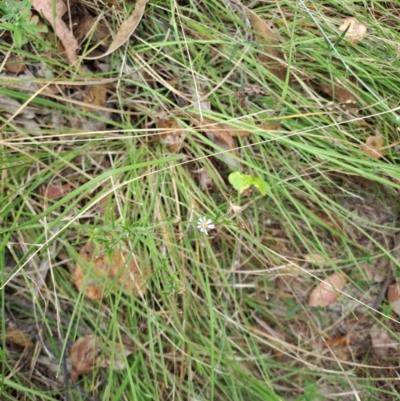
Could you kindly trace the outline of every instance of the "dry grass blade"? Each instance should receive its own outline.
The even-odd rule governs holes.
[[[286,67],[276,59],[284,59],[283,53],[278,48],[279,42],[275,34],[270,27],[268,22],[249,9],[248,10],[248,16],[255,32],[257,33],[256,42],[260,44],[264,45],[264,54],[260,54],[259,58],[261,62],[267,64],[269,70],[282,80],[284,80],[286,75]]]
[[[132,14],[126,21],[122,23],[114,39],[108,49],[105,53],[99,56],[95,57],[87,57],[84,59],[93,60],[101,58],[112,53],[124,44],[125,44],[136,29],[142,18],[144,13],[145,7],[148,1],[149,0],[137,0],[134,10]]]

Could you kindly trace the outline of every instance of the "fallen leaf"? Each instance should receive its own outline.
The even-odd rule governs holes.
[[[390,270],[390,264],[389,260],[386,256],[382,256],[377,258],[373,264],[364,263],[360,266],[365,272],[368,279],[376,283],[381,283],[388,277]]]
[[[90,38],[94,42],[99,42],[105,39],[109,36],[109,32],[106,26],[98,21],[93,17],[89,14],[86,14],[80,19],[78,24],[74,30],[75,37],[79,40]]]
[[[369,334],[371,338],[371,342],[372,346],[374,352],[378,357],[383,358],[387,356],[389,350],[390,338],[388,332],[381,326],[375,323],[370,329]]]
[[[356,19],[357,18],[351,17],[345,19],[339,29],[340,32],[345,32],[348,27],[347,33],[346,31],[345,38],[347,39],[351,42],[355,44],[356,44],[360,43],[363,39],[367,31],[367,27]]]
[[[374,158],[380,159],[381,157],[385,156],[384,142],[384,138],[380,136],[371,136],[366,139],[365,145],[361,149],[368,155]]]
[[[249,19],[256,34],[257,32],[256,43],[264,45],[264,53],[259,55],[259,60],[263,63],[267,64],[267,68],[275,75],[282,80],[285,80],[287,68],[283,63],[284,57],[283,53],[279,50],[280,44],[275,34],[272,30],[269,23],[265,20],[257,15],[254,11],[247,9]]]
[[[125,361],[126,357],[133,353],[132,341],[124,335],[122,339],[123,343],[122,344],[116,343],[109,344],[106,348],[101,338],[94,335],[85,335],[85,336],[78,338],[71,347],[69,357],[72,365],[71,380],[75,381],[79,375],[89,373],[97,368],[111,367],[114,370],[122,370],[127,367]]]
[[[16,100],[10,97],[0,94],[0,115],[6,113],[11,115],[18,114],[23,117],[27,119],[33,119],[36,117],[34,109],[28,107],[24,107]]]
[[[26,331],[21,330],[15,327],[8,326],[6,327],[5,338],[6,342],[21,346],[22,347],[29,348],[33,348],[34,345],[30,336],[28,332]]]
[[[55,200],[60,199],[68,192],[70,188],[70,183],[65,183],[67,184],[63,184],[49,185],[45,187],[40,190],[40,194],[44,196],[46,198]]]
[[[85,336],[78,338],[75,342],[71,347],[69,355],[72,363],[73,367],[71,374],[71,380],[74,381],[78,378],[79,375],[91,372],[97,367],[99,367],[100,360],[101,356],[101,351],[103,344],[102,340],[98,337],[93,335],[85,335]]]
[[[110,45],[107,51],[99,56],[93,57],[86,57],[86,59],[91,60],[102,58],[107,55],[112,53],[128,41],[130,37],[135,31],[143,16],[145,9],[148,0],[137,0],[135,6],[134,10],[131,16],[125,21],[121,25],[114,39]]]
[[[325,265],[323,264],[328,263],[330,262],[322,255],[317,253],[313,253],[311,254],[306,254],[304,255],[304,259],[309,263],[313,263],[321,265]]]
[[[252,133],[248,131],[240,130],[233,128],[226,124],[218,122],[211,118],[203,116],[201,120],[196,116],[191,117],[191,121],[194,125],[193,128],[200,131],[204,131],[208,133],[213,135],[216,139],[226,145],[227,150],[231,150],[233,154],[237,153],[233,150],[236,146],[233,137],[248,137],[252,136]]]
[[[105,107],[106,103],[107,86],[103,84],[99,84],[95,85],[91,85],[89,89],[84,96],[84,101],[85,105],[82,107],[83,111],[94,111],[99,109]]]
[[[388,290],[387,297],[389,303],[392,307],[394,312],[399,316],[400,316],[400,290],[399,285],[400,284],[396,283],[392,285],[391,285]]]
[[[5,63],[5,68],[7,72],[15,74],[19,74],[25,71],[26,67],[22,60],[21,56],[10,54]]]
[[[234,134],[234,130],[230,127],[225,124],[217,122],[214,120],[203,116],[202,121],[193,116],[192,121],[195,124],[194,129],[206,132],[208,138],[218,145],[227,150],[230,150],[236,156],[236,151],[234,150],[236,146],[233,138]]]
[[[320,83],[319,87],[321,91],[331,97],[334,101],[343,105],[357,105],[357,99],[355,95],[347,89],[342,88],[346,85],[342,84],[340,85],[332,82],[333,83]]]
[[[160,130],[160,143],[165,144],[170,151],[175,152],[179,152],[181,148],[186,137],[186,135],[182,128],[180,124],[176,119],[172,118],[158,118],[158,127]]]
[[[81,260],[85,261],[86,265],[90,265],[90,277],[86,279],[86,271],[89,269],[79,261],[76,265],[74,272],[74,282],[79,291],[84,289],[86,297],[92,300],[99,300],[102,298],[104,289],[116,288],[115,283],[122,287],[126,293],[137,296],[141,296],[147,291],[147,273],[144,269],[140,269],[137,256],[133,253],[124,251],[120,249],[114,250],[110,255],[105,253],[102,246],[96,247],[93,242],[89,242],[80,249],[79,254]]]
[[[62,0],[56,0],[54,6],[52,0],[33,0],[32,6],[37,12],[45,18],[52,27],[63,46],[70,64],[75,65],[78,60],[76,52],[79,46],[77,41],[62,19],[62,17],[67,10],[66,6]]]
[[[272,131],[276,130],[281,127],[281,123],[274,123],[270,124],[262,124],[256,127],[259,129],[263,131]]]
[[[202,168],[199,174],[199,186],[202,191],[205,191],[210,188],[214,186],[215,183],[208,170]]]
[[[314,215],[320,219],[330,227],[336,230],[341,233],[343,233],[344,232],[342,222],[336,217],[331,216],[326,213],[322,211],[316,211],[315,210]]]
[[[350,340],[349,336],[345,335],[347,336],[339,336],[330,338],[325,341],[326,345],[327,345],[330,347],[336,347],[336,348],[348,346],[350,344]]]
[[[343,290],[346,284],[346,277],[342,274],[334,273],[329,276],[324,280],[320,281],[316,287],[312,291],[309,297],[308,306],[318,306],[323,307],[328,306],[332,303],[337,301],[338,297],[338,292]]]

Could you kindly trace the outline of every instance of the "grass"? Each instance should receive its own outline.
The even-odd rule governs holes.
[[[383,285],[372,277],[382,267],[385,276],[398,276],[398,261],[392,240],[397,231],[399,177],[398,22],[397,3],[375,2],[373,11],[360,2],[257,2],[248,6],[259,16],[273,22],[289,72],[281,81],[259,57],[264,51],[237,3],[226,1],[152,1],[147,4],[145,15],[131,41],[107,58],[104,73],[96,63],[87,61],[85,74],[70,67],[57,49],[55,37],[39,36],[18,50],[6,32],[0,41],[3,65],[9,54],[19,56],[33,75],[2,75],[0,94],[9,104],[13,98],[20,105],[12,110],[0,104],[1,148],[0,210],[1,324],[1,397],[5,400],[260,400],[299,400],[333,399],[398,400],[398,387],[393,367],[398,365],[394,351],[379,359],[370,345],[369,330],[373,323],[389,331],[392,343],[399,343],[398,319],[386,299],[374,304]],[[143,297],[126,294],[117,283],[102,282],[102,302],[88,300],[73,284],[73,272],[81,247],[90,240],[104,247],[105,255],[124,245],[140,255],[140,268],[149,273],[149,290]],[[110,363],[80,376],[78,382],[67,381],[67,357],[74,340],[89,333],[103,340],[99,359]],[[228,127],[249,132],[252,136],[236,138],[237,155],[232,157],[240,167],[229,165],[224,157],[229,152],[206,135],[207,128],[192,127],[193,116],[210,118]],[[307,306],[309,293],[319,281],[336,271],[346,275],[348,283],[336,306],[313,308]],[[79,4],[115,30],[132,13],[133,3],[123,2],[121,12],[97,0]],[[228,183],[228,173],[239,170],[267,181],[271,189],[265,198],[256,192],[239,196]],[[172,151],[158,141],[158,120],[165,117],[174,118],[187,134],[181,151]],[[367,37],[357,46],[340,37],[338,26],[350,15],[368,26]],[[107,103],[92,112],[82,106],[91,81],[106,86]],[[362,148],[367,138],[378,134],[384,138],[385,156],[380,159],[369,157]],[[70,189],[58,200],[44,198],[42,186],[67,183]],[[24,347],[5,337],[12,325],[25,332],[33,344]],[[213,220],[217,227],[206,236],[195,228],[200,215]],[[337,101],[339,87],[357,102],[349,109]],[[120,343],[134,353],[117,357]],[[201,177],[210,178],[213,187],[200,188]],[[52,77],[43,78],[37,71],[43,64]],[[88,42],[81,47],[83,56],[92,46]],[[264,127],[278,122],[281,126],[271,130]],[[254,91],[248,97],[241,95],[248,88]],[[244,207],[233,214],[232,207]]]

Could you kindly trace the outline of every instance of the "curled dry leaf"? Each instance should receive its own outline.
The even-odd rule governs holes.
[[[7,343],[11,343],[25,348],[33,348],[34,345],[30,336],[28,332],[26,331],[21,330],[15,327],[7,326],[6,329],[5,336],[5,340]]]
[[[73,367],[71,374],[71,380],[74,381],[78,378],[79,375],[91,372],[94,369],[99,366],[101,359],[101,355],[100,355],[103,343],[101,339],[93,335],[87,335],[80,338],[71,346],[70,353],[70,357]]]
[[[371,342],[372,346],[374,352],[378,357],[383,358],[387,356],[389,350],[390,338],[388,332],[381,326],[375,323],[370,329],[369,334],[371,338]]]
[[[79,375],[89,373],[96,368],[102,368],[110,366],[114,370],[122,370],[126,368],[125,359],[128,356],[132,354],[133,350],[132,342],[128,338],[123,338],[124,344],[115,343],[111,344],[107,347],[105,347],[101,338],[94,335],[86,335],[76,340],[74,344],[71,347],[69,357],[72,364],[71,380],[75,381]]]
[[[385,155],[384,142],[384,138],[380,136],[372,136],[367,138],[365,144],[362,149],[368,155],[374,158],[378,159],[384,156]]]
[[[311,306],[318,306],[323,307],[328,306],[332,303],[337,301],[339,292],[343,290],[346,284],[346,279],[344,275],[338,273],[334,273],[329,276],[324,280],[320,281],[316,287],[312,291],[309,298],[308,305]]]
[[[83,107],[83,111],[95,111],[106,106],[106,102],[107,86],[104,84],[99,84],[97,85],[91,85],[89,89],[84,96],[84,101],[85,105]]]
[[[389,304],[391,305],[395,313],[399,316],[400,316],[400,286],[397,282],[389,287],[387,296]]]
[[[345,19],[339,29],[340,32],[345,32],[348,27],[347,33],[346,31],[345,38],[347,39],[351,42],[355,44],[356,44],[360,43],[363,39],[367,31],[367,27],[360,22],[355,18],[354,17],[350,17]]]
[[[279,42],[275,34],[272,30],[269,23],[251,10],[247,9],[249,19],[257,35],[256,39],[256,43],[264,45],[264,53],[259,56],[260,61],[266,64],[268,69],[280,79],[285,80],[287,67],[284,66],[282,61],[278,61],[284,59],[283,53],[279,49]]]
[[[37,12],[45,18],[52,27],[63,46],[70,64],[75,65],[78,60],[76,52],[79,46],[77,41],[62,19],[62,17],[67,10],[66,6],[62,0],[55,0],[55,7],[52,0],[33,0],[32,6]]]
[[[160,143],[166,145],[169,150],[173,152],[179,152],[181,148],[186,137],[186,135],[180,124],[176,119],[172,118],[159,118],[157,123],[160,130]]]
[[[104,289],[106,289],[122,287],[125,292],[136,296],[141,296],[147,291],[147,272],[139,267],[138,257],[133,253],[117,249],[113,251],[111,255],[105,253],[101,246],[97,247],[93,242],[89,242],[79,250],[80,259],[87,263],[83,264],[79,261],[76,265],[74,272],[74,283],[79,290],[84,289],[86,297],[92,300],[99,300],[102,298]],[[86,277],[86,272],[90,272],[89,280]]]

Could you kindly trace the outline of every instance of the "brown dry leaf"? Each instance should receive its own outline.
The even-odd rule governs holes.
[[[370,329],[369,334],[371,338],[371,342],[374,353],[379,357],[382,358],[386,357],[389,351],[390,337],[387,331],[381,326],[375,323]]]
[[[172,118],[158,118],[157,123],[160,130],[160,143],[165,144],[170,151],[175,152],[179,152],[181,148],[186,137],[186,135],[182,128],[180,124],[176,119]]]
[[[225,144],[224,148],[232,151],[235,155],[237,153],[233,150],[236,146],[233,137],[239,136],[242,137],[249,137],[252,135],[249,131],[236,130],[228,125],[223,123],[218,122],[211,118],[205,117],[202,118],[202,121],[196,117],[192,117],[191,121],[195,124],[194,128],[200,130],[205,131],[212,134],[217,140]]]
[[[71,380],[74,381],[78,378],[79,375],[91,372],[94,369],[99,366],[101,359],[101,354],[100,354],[103,343],[101,338],[97,337],[93,335],[85,335],[85,336],[78,338],[75,342],[71,347],[70,352],[70,357],[73,367],[71,374]]]
[[[26,70],[26,66],[23,62],[22,57],[17,55],[10,55],[5,63],[5,68],[7,72],[15,74],[19,74],[25,71]]]
[[[355,44],[356,44],[360,43],[363,39],[367,31],[367,27],[356,19],[357,18],[351,17],[345,19],[339,29],[340,32],[345,32],[348,27],[347,33],[346,31],[345,38],[347,39],[351,42]],[[349,24],[351,26],[348,28]]]
[[[273,123],[271,124],[262,124],[258,126],[259,129],[265,131],[273,131],[279,129],[281,127],[281,123]]]
[[[84,96],[84,102],[85,104],[82,109],[84,111],[94,111],[99,109],[105,107],[106,104],[107,86],[103,84],[96,85],[91,85],[89,89]]]
[[[328,306],[332,303],[337,301],[338,297],[338,292],[343,290],[346,284],[346,277],[342,274],[334,273],[329,276],[324,280],[319,282],[317,286],[313,289],[309,297],[308,306],[322,306],[320,307]]]
[[[253,27],[254,31],[258,34],[256,38],[257,43],[264,45],[264,54],[260,54],[259,58],[262,63],[266,63],[270,71],[282,80],[285,80],[287,68],[277,59],[284,60],[284,55],[279,49],[279,42],[275,34],[270,27],[270,24],[251,10],[247,9],[249,19]]]
[[[388,290],[387,297],[389,303],[392,307],[395,313],[399,316],[400,316],[400,288],[398,283],[394,283],[396,284],[391,285]]]
[[[40,190],[40,194],[44,196],[45,198],[50,199],[56,200],[62,198],[70,189],[71,185],[68,183],[64,184],[61,184],[49,185],[45,187]]]
[[[374,264],[370,264],[366,263],[362,264],[361,267],[365,273],[368,279],[376,283],[381,283],[388,277],[390,269],[390,263],[389,259],[385,256],[381,256],[376,259]]]
[[[342,104],[356,104],[357,100],[356,96],[348,90],[343,88],[339,85],[335,83],[320,83],[319,87],[321,91],[329,96],[336,102]]]
[[[384,138],[380,136],[371,136],[366,139],[365,145],[361,149],[368,155],[374,158],[380,159],[381,157],[385,156],[384,142]]]
[[[349,345],[351,340],[347,335],[345,336],[339,336],[330,338],[325,341],[326,345],[330,347],[334,347],[337,348],[341,347],[345,347]]]
[[[89,14],[86,14],[80,19],[78,24],[74,30],[74,34],[79,41],[89,36],[91,40],[95,42],[99,42],[103,40],[109,36],[109,32],[107,28],[104,24],[100,23],[96,24],[97,20]],[[94,24],[96,26],[93,33],[92,31]]]
[[[5,339],[7,343],[11,343],[22,347],[29,348],[33,348],[34,345],[31,338],[27,332],[14,327],[8,326],[6,328]]]
[[[77,263],[74,272],[74,282],[79,291],[84,287],[86,297],[92,300],[101,300],[104,288],[108,289],[112,286],[112,282],[117,282],[119,286],[123,287],[126,293],[137,296],[141,296],[147,291],[147,274],[144,269],[140,269],[137,256],[132,253],[117,249],[110,255],[106,254],[100,245],[96,248],[95,243],[89,242],[81,248],[79,252],[80,257],[87,263],[91,265],[90,275],[89,279],[86,279],[86,269],[81,266],[80,262]]]
[[[135,6],[134,10],[131,16],[125,21],[121,25],[114,39],[110,45],[107,51],[99,56],[93,57],[88,57],[85,59],[92,60],[102,58],[107,55],[112,53],[128,41],[130,37],[135,31],[143,16],[145,9],[148,0],[137,0]]]
[[[342,233],[344,232],[343,224],[342,223],[337,217],[331,216],[326,213],[322,211],[315,211],[317,212],[313,212],[315,216],[322,220],[325,223],[330,227]]]
[[[304,259],[309,263],[315,263],[321,265],[322,265],[328,262],[329,264],[329,262],[323,255],[316,253],[312,253],[314,254],[306,254],[304,255]]]
[[[199,175],[199,186],[202,191],[205,191],[214,186],[215,183],[213,178],[211,176],[207,169],[202,168]]]
[[[45,18],[52,27],[63,46],[70,64],[75,65],[78,60],[76,52],[79,46],[77,41],[62,19],[62,17],[67,10],[65,5],[62,0],[56,0],[54,7],[52,0],[33,0],[32,6],[37,12]]]
[[[133,351],[132,341],[123,336],[123,344],[114,343],[105,349],[103,346],[103,342],[100,337],[93,335],[85,335],[85,336],[78,338],[71,347],[69,357],[72,364],[71,380],[75,381],[79,375],[89,373],[97,368],[111,367],[115,370],[122,370],[126,368],[125,360],[127,356],[131,355]]]

